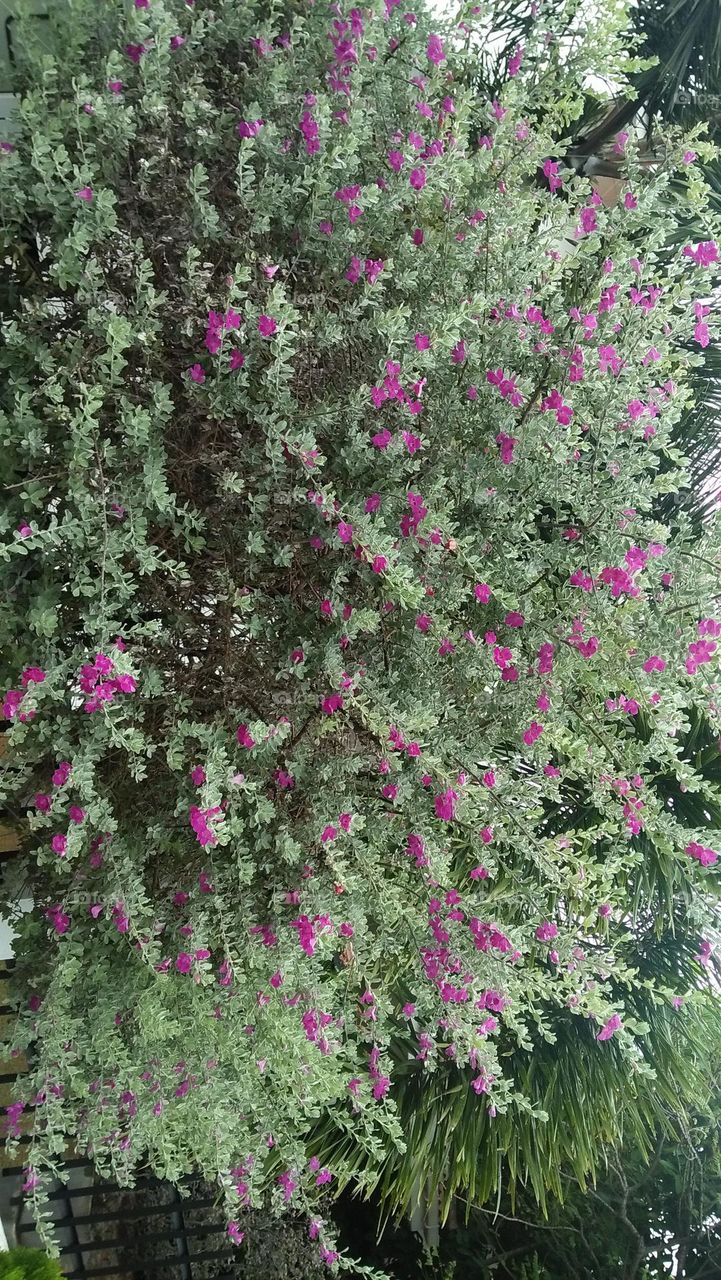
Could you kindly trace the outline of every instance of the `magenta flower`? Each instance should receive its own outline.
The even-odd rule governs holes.
[[[93,202],[94,194],[93,189],[88,185],[77,190],[74,194],[76,198],[87,203]]]
[[[18,716],[24,695],[20,690],[8,690],[0,707],[3,718],[10,720]]]
[[[284,1198],[287,1203],[290,1200],[297,1185],[290,1171],[287,1171],[278,1176],[276,1180],[281,1187],[283,1187],[284,1193]]]
[[[212,819],[222,812],[219,806],[204,810],[200,810],[196,805],[191,805],[189,812],[189,820],[198,841],[202,847],[213,846],[218,843],[218,838],[210,823]]]
[[[599,1041],[605,1041],[611,1038],[616,1031],[622,1028],[622,1020],[619,1014],[613,1014],[606,1022],[595,1038]]]
[[[580,223],[576,233],[580,235],[590,234],[597,229],[597,220],[595,210],[590,207],[583,207],[580,212]]]
[[[455,808],[458,797],[456,792],[453,789],[449,788],[434,798],[434,805],[436,816],[443,821],[453,821],[455,814]]]
[[[697,266],[709,266],[715,263],[719,260],[719,253],[718,246],[714,240],[699,243],[695,248],[689,245],[684,247],[683,254],[695,261]]]
[[[663,672],[666,667],[666,662],[658,656],[652,654],[643,664],[643,670],[648,673],[657,672]]]
[[[21,679],[21,684],[25,687],[32,683],[40,683],[44,682],[46,678],[46,674],[41,668],[35,667],[29,667],[22,672]]]
[[[501,463],[508,465],[513,462],[513,454],[515,446],[518,444],[518,440],[501,432],[497,434],[496,441],[499,446]]]
[[[203,368],[199,363],[194,363],[187,371],[188,375],[192,382],[199,384],[203,384],[205,380],[205,372]]]
[[[71,774],[72,766],[67,762],[61,762],[53,773],[51,779],[54,786],[59,787],[64,785],[68,780]]]
[[[130,920],[122,903],[115,903],[111,911],[112,918],[118,932],[124,934],[129,931]]]
[[[277,331],[278,326],[275,319],[265,314],[261,314],[258,320],[258,332],[264,337],[272,337]]]
[[[421,438],[414,434],[408,431],[402,431],[402,438],[409,454],[412,456],[421,449]]]
[[[416,190],[422,190],[426,184],[427,176],[425,168],[421,166],[411,170],[409,180],[412,187]]]
[[[135,65],[139,64],[142,57],[147,51],[147,47],[143,44],[134,44],[130,43],[125,46],[125,52],[127,56]]]
[[[380,432],[376,433],[372,438],[372,444],[377,448],[381,450],[385,450],[391,442],[392,437],[391,433],[387,428],[383,428]]]
[[[522,46],[517,45],[513,54],[509,59],[507,65],[507,73],[510,78],[514,78],[520,70],[524,54],[524,50]]]
[[[307,110],[303,112],[299,122],[299,130],[303,136],[306,153],[309,155],[317,154],[320,149],[320,136],[318,124],[311,112]],[[312,99],[311,105],[315,104],[315,99],[313,95],[309,95]]]
[[[71,923],[70,918],[63,910],[59,904],[46,909],[45,915],[58,935],[66,933],[70,927]]]
[[[543,726],[534,720],[532,720],[529,727],[523,734],[523,740],[526,746],[531,746],[540,737],[543,731]]]
[[[239,744],[245,748],[250,750],[256,745],[255,741],[249,731],[247,724],[244,723],[239,725],[236,731],[236,738]]]
[[[548,181],[550,190],[552,194],[557,190],[563,186],[563,182],[559,175],[560,163],[549,159],[544,161],[543,172]]]
[[[256,137],[264,123],[261,118],[252,121],[240,120],[236,127],[236,131],[241,139]]]
[[[540,941],[550,941],[556,938],[558,934],[557,926],[551,922],[546,921],[537,927],[535,934],[536,938]]]
[[[718,859],[718,854],[708,847],[703,846],[696,841],[692,841],[684,848],[687,855],[697,860],[702,866],[707,867],[715,864]]]
[[[384,268],[385,264],[383,260],[379,260],[366,259],[365,264],[365,273],[369,284],[373,285]]]
[[[381,1075],[376,1078],[372,1088],[372,1096],[377,1101],[381,1100],[387,1093],[390,1087],[390,1078]],[[338,1255],[333,1253],[332,1260],[337,1259]]]
[[[431,34],[427,43],[426,53],[429,61],[435,65],[438,65],[444,61],[446,57],[442,40],[437,34]]]

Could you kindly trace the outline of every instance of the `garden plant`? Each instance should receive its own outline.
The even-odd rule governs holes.
[[[18,130],[0,153],[0,209],[6,274],[0,355],[0,655],[9,746],[0,769],[0,801],[23,833],[23,854],[4,869],[5,904],[32,896],[33,910],[16,916],[18,1018],[12,1047],[30,1060],[7,1118],[11,1138],[31,1132],[24,1186],[43,1225],[46,1185],[70,1144],[122,1184],[141,1166],[174,1181],[193,1171],[219,1187],[231,1239],[241,1245],[247,1207],[303,1212],[315,1257],[332,1269],[351,1265],[319,1205],[348,1185],[404,1208],[422,1184],[479,1203],[518,1181],[540,1202],[570,1174],[582,1183],[621,1133],[643,1144],[706,1095],[715,919],[717,790],[719,541],[712,519],[700,530],[681,506],[663,503],[689,480],[675,428],[691,402],[688,383],[714,333],[709,292],[720,255],[699,160],[709,145],[670,129],[654,165],[640,165],[632,137],[617,135],[628,180],[613,209],[561,159],[593,74],[619,84],[634,71],[623,4],[539,3],[496,99],[478,97],[472,75],[493,7],[465,4],[444,23],[424,5],[283,0],[67,0],[44,30],[25,29]],[[679,184],[704,236],[673,246],[670,184]]]

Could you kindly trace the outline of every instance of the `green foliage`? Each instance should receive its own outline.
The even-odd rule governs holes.
[[[0,1280],[61,1280],[62,1274],[59,1264],[41,1252],[23,1247],[18,1247],[5,1252],[0,1252]]]
[[[529,1274],[563,1280],[658,1280],[672,1273],[687,1280],[712,1280],[721,1265],[721,1234],[716,1213],[721,1178],[717,1115],[697,1115],[685,1133],[655,1136],[648,1160],[630,1143],[608,1155],[596,1181],[580,1188],[569,1184],[563,1204],[553,1203],[546,1218],[538,1217],[532,1196],[519,1196],[514,1207],[504,1198],[498,1215],[472,1210],[468,1221],[456,1230],[446,1230],[441,1238],[439,1266],[454,1261],[465,1280],[489,1280],[502,1267],[501,1274],[514,1280],[525,1280]]]
[[[325,1263],[344,1265],[316,1211],[329,1190],[380,1191],[390,1209],[407,1205],[419,1175],[474,1200],[527,1187],[539,1201],[593,1175],[605,1146],[630,1131],[642,1148],[709,1090],[703,1040],[717,880],[706,834],[720,803],[710,746],[721,730],[715,675],[718,533],[659,510],[659,498],[687,484],[685,456],[673,443],[695,361],[693,302],[707,288],[707,269],[670,244],[669,183],[679,177],[713,240],[704,186],[672,133],[664,162],[650,175],[629,157],[636,207],[596,208],[589,181],[563,168],[558,196],[534,180],[582,110],[587,69],[624,76],[623,7],[590,20],[572,3],[535,25],[501,104],[481,103],[467,86],[487,12],[464,8],[464,26],[443,32],[422,8],[414,24],[375,5],[339,29],[319,4],[152,1],[147,9],[77,0],[57,12],[56,57],[27,43],[17,148],[1,156],[4,243],[36,247],[30,279],[26,254],[12,254],[1,352],[0,453],[5,499],[0,518],[0,642],[11,743],[0,780],[1,802],[28,829],[22,859],[5,873],[7,903],[32,892],[36,909],[18,921],[18,1050],[30,1051],[31,1069],[10,1120],[17,1134],[24,1102],[33,1106],[28,1185],[43,1216],[43,1181],[71,1142],[123,1185],[141,1164],[174,1181],[190,1169],[217,1186],[236,1239],[246,1206],[296,1207],[309,1215]]]

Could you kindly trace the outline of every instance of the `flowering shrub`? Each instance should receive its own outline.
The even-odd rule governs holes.
[[[222,1188],[231,1240],[242,1241],[244,1208],[264,1202],[306,1209],[320,1258],[331,1267],[344,1262],[313,1204],[350,1180],[371,1187],[409,1135],[393,1097],[405,1077],[475,1109],[480,1150],[509,1151],[521,1131],[542,1142],[545,1098],[514,1067],[559,1037],[579,1071],[605,1070],[610,1090],[589,1108],[580,1177],[622,1121],[625,1100],[651,1097],[664,1043],[684,1044],[683,997],[708,966],[715,851],[707,843],[702,766],[683,750],[692,723],[719,733],[716,539],[659,519],[660,498],[684,483],[683,461],[669,437],[686,404],[684,378],[714,322],[698,312],[718,256],[715,238],[667,253],[666,187],[680,170],[697,211],[707,196],[680,139],[651,175],[627,151],[630,198],[611,210],[553,155],[580,106],[586,68],[621,75],[621,32],[609,17],[559,41],[565,18],[540,13],[527,47],[513,52],[500,100],[481,102],[466,88],[485,7],[468,6],[451,29],[397,6],[161,0],[99,8],[75,3],[64,62],[29,58],[19,136],[2,155],[3,220],[11,239],[37,233],[38,259],[18,310],[3,325],[2,642],[10,742],[1,796],[28,828],[20,869],[7,873],[7,897],[30,883],[36,908],[19,922],[20,1050],[33,1044],[32,1070],[7,1119],[13,1135],[35,1107],[26,1189],[38,1198],[67,1136],[122,1182],[141,1161],[171,1180],[193,1168]],[[651,979],[640,960],[672,926],[685,944],[684,960]],[[669,776],[700,797],[696,826],[681,820],[658,781]]]

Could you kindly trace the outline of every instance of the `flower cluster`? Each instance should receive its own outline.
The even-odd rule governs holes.
[[[84,711],[90,714],[100,711],[103,707],[112,703],[117,693],[131,694],[137,690],[137,679],[129,673],[116,674],[116,660],[102,653],[97,653],[92,663],[83,663],[80,670],[78,682],[79,688],[85,699],[83,705]],[[116,650],[122,652],[125,648],[123,641],[119,639],[115,643]]]

